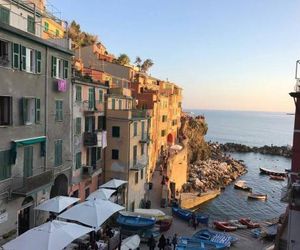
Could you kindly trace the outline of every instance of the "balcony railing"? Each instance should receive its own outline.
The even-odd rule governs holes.
[[[12,181],[12,193],[14,194],[26,196],[29,193],[39,188],[48,184],[51,184],[53,180],[53,171],[51,170],[47,170],[45,171],[40,173],[33,176],[27,177],[14,177]]]
[[[146,118],[144,119],[148,118],[148,115],[147,110],[143,109],[139,110],[132,110],[132,118]]]
[[[97,112],[104,112],[104,103],[100,103],[96,100],[95,102],[90,102],[87,100],[82,102],[82,110],[85,114],[89,114]]]
[[[84,146],[97,146],[98,144],[98,133],[96,132],[84,132]]]

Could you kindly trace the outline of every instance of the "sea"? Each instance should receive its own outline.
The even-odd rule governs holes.
[[[277,217],[285,211],[287,204],[280,201],[282,189],[287,184],[286,182],[270,180],[268,176],[260,174],[259,167],[265,167],[278,170],[290,169],[291,165],[291,159],[283,157],[266,155],[255,153],[230,153],[233,158],[244,161],[247,167],[248,172],[238,179],[245,180],[254,192],[267,194],[269,198],[265,201],[253,200],[248,200],[246,192],[234,189],[233,184],[227,186],[220,196],[200,206],[199,211],[210,214],[211,220],[221,220],[238,219],[242,217],[249,217],[257,221],[269,220]],[[268,112],[232,111],[200,110],[186,110],[196,115],[204,115],[208,126],[208,131],[206,137],[206,141],[220,142],[221,143],[231,142],[243,144],[251,146],[278,145],[276,146],[292,145],[294,116],[286,113]]]

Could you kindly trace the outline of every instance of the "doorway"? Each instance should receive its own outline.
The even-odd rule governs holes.
[[[33,213],[34,201],[32,197],[26,197],[23,202],[22,204],[22,208],[19,210],[18,215],[18,235],[20,235],[26,232],[27,231],[32,227],[33,223]]]

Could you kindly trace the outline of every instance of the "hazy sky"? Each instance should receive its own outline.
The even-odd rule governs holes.
[[[154,76],[175,82],[184,88],[184,108],[215,109],[283,111],[294,111],[293,99],[287,94],[293,89],[295,82],[294,78],[295,62],[300,56],[300,0],[290,0],[138,0],[50,0],[62,13],[62,18],[70,21],[74,19],[81,24],[82,30],[97,34],[110,52],[116,54],[127,53],[133,61],[137,55],[143,58],[151,58],[155,64],[150,72]]]

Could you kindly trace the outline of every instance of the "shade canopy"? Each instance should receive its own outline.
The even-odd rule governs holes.
[[[122,185],[128,182],[126,181],[117,179],[113,179],[100,186],[100,188],[111,188],[116,189]]]
[[[92,231],[92,229],[87,227],[72,223],[55,220],[53,220],[27,231],[15,239],[2,246],[4,250],[30,250],[34,249],[45,250],[60,250],[67,246],[73,241],[78,238]]]
[[[174,145],[173,145],[170,147],[171,149],[180,151],[183,147],[180,145],[176,144]]]
[[[121,244],[121,250],[128,250],[132,249],[133,250],[138,248],[140,244],[140,239],[139,235],[135,235],[131,236],[123,240]]]
[[[70,220],[74,220],[97,229],[109,218],[115,213],[119,211],[124,209],[124,207],[107,200],[96,199],[92,199],[81,203],[76,205],[64,212],[57,217]]]
[[[87,197],[87,200],[96,199],[109,200],[109,199],[114,192],[116,192],[116,190],[103,188],[101,188],[92,193]]]
[[[44,202],[35,208],[35,209],[40,210],[52,212],[59,213],[69,206],[80,200],[80,199],[72,197],[64,196],[57,196]]]

